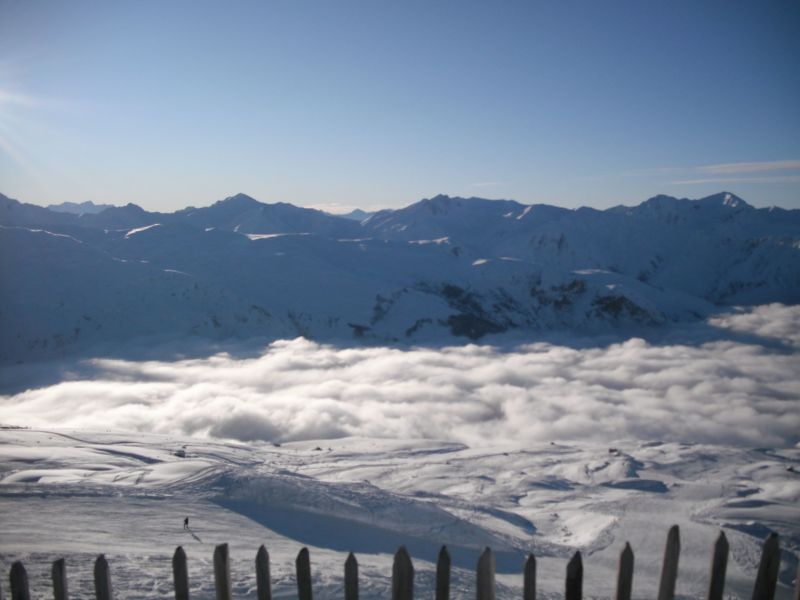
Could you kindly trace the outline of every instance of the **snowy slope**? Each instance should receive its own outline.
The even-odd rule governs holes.
[[[359,235],[360,227],[350,219],[336,216],[316,210],[297,207],[287,203],[263,204],[244,194],[238,194],[204,208],[187,208],[172,215],[173,221],[204,228],[212,227],[245,233],[260,234],[289,233],[313,233],[319,235],[334,237],[351,237]]]
[[[253,337],[302,336],[323,340],[413,344],[450,339],[474,340],[490,335],[536,336],[538,332],[565,329],[587,333],[634,331],[703,318],[725,305],[800,302],[800,211],[756,209],[731,194],[722,193],[696,201],[657,196],[636,207],[618,207],[604,211],[438,196],[395,211],[379,211],[360,222],[282,203],[264,204],[240,193],[205,208],[189,208],[169,214],[150,213],[133,204],[80,215],[57,213],[1,197],[0,211],[0,361],[28,360],[97,343],[157,333],[167,336]]]
[[[169,598],[171,593],[170,556],[177,544],[187,549],[192,597],[212,598],[211,560],[214,544],[230,542],[235,597],[254,597],[253,556],[261,543],[270,551],[274,592],[279,599],[295,596],[294,557],[302,546],[309,546],[317,597],[341,597],[343,563],[348,550],[358,553],[362,598],[386,597],[393,553],[401,542],[409,547],[415,566],[417,591],[427,598],[433,591],[433,562],[441,544],[446,543],[452,555],[454,596],[474,595],[474,565],[483,546],[491,545],[497,556],[499,598],[520,597],[522,561],[529,551],[538,557],[538,595],[547,599],[561,596],[565,564],[576,548],[584,553],[585,587],[595,597],[612,597],[618,553],[628,540],[636,553],[634,596],[647,597],[655,595],[667,527],[679,524],[682,548],[677,592],[680,597],[704,596],[711,545],[721,527],[732,545],[725,596],[750,596],[762,539],[769,529],[780,532],[784,552],[778,597],[790,599],[800,537],[800,454],[797,449],[777,450],[682,444],[617,442],[613,446],[570,443],[472,448],[448,442],[357,438],[330,441],[248,446],[196,439],[92,432],[18,429],[0,431],[0,515],[4,516],[0,541],[0,566],[6,572],[14,559],[25,561],[36,597],[45,597],[51,560],[66,555],[71,592],[83,597],[91,588],[91,561],[101,551],[109,558],[117,598]],[[182,531],[183,517],[189,515],[191,531]]]

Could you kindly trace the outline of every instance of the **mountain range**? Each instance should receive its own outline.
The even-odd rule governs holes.
[[[731,193],[723,192],[697,200],[658,195],[634,207],[566,209],[548,205],[439,195],[396,210],[341,216],[284,203],[266,204],[240,193],[203,208],[190,207],[171,213],[149,212],[134,204],[65,212],[19,202],[0,194],[0,361],[11,362],[63,355],[95,343],[121,343],[147,335],[190,336],[213,339],[306,337],[340,342],[408,344],[469,341],[507,333],[533,340],[543,331],[567,330],[590,334],[663,326],[700,319],[729,305],[800,302],[800,210],[757,209]]]

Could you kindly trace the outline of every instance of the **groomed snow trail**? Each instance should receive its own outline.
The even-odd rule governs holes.
[[[235,597],[255,597],[254,556],[261,543],[270,551],[275,597],[295,597],[294,558],[303,545],[310,548],[316,598],[342,596],[344,561],[349,550],[358,554],[362,598],[387,597],[392,554],[401,543],[409,547],[417,571],[416,588],[421,598],[432,595],[435,557],[441,544],[447,544],[453,558],[454,596],[474,595],[474,567],[482,547],[489,545],[497,553],[499,599],[520,596],[522,563],[528,551],[537,555],[540,597],[561,596],[566,558],[578,548],[584,555],[586,595],[593,597],[612,597],[618,554],[628,540],[636,553],[634,596],[654,595],[667,531],[671,524],[680,524],[682,548],[678,585],[680,596],[699,597],[705,595],[711,546],[721,526],[732,543],[726,596],[749,597],[763,537],[770,528],[780,533],[784,551],[779,598],[790,598],[800,539],[800,449],[741,449],[721,446],[630,442],[611,445],[561,443],[473,448],[444,441],[349,438],[287,444],[238,444],[150,435],[46,430],[0,429],[0,567],[6,572],[14,560],[25,561],[36,597],[49,597],[49,564],[57,557],[66,556],[72,594],[85,595],[92,589],[92,560],[101,551],[109,558],[117,598],[169,598],[172,592],[170,559],[177,544],[188,553],[192,598],[213,598],[212,555],[215,543],[230,543]],[[190,531],[182,530],[185,516],[190,517]]]

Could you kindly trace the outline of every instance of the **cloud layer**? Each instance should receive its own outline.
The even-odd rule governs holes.
[[[732,332],[730,338],[695,344],[652,344],[637,338],[606,346],[580,349],[546,343],[534,343],[507,350],[477,345],[430,349],[400,349],[381,347],[339,348],[300,339],[274,342],[254,359],[221,354],[206,358],[168,362],[95,359],[81,369],[90,376],[0,398],[0,423],[39,427],[90,428],[271,441],[335,438],[352,435],[403,438],[449,439],[475,445],[548,440],[614,440],[628,438],[766,446],[794,445],[800,441],[800,308],[772,305],[711,320],[711,326]]]

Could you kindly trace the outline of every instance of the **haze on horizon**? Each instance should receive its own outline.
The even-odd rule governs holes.
[[[657,5],[627,1],[610,4],[507,3],[501,7],[473,2],[447,6],[416,2],[393,5],[358,2],[330,4],[241,2],[232,7],[210,2],[172,2],[166,5],[2,1],[0,10],[0,192],[25,202],[47,205],[64,202],[135,203],[149,210],[169,212],[189,205],[204,206],[241,190],[265,203],[281,201],[339,212],[352,208],[395,208],[435,194],[504,198],[570,207],[636,204],[659,193],[696,199],[726,188],[755,206],[800,207],[800,73],[795,67],[800,51],[800,6],[796,3],[685,3]]]

